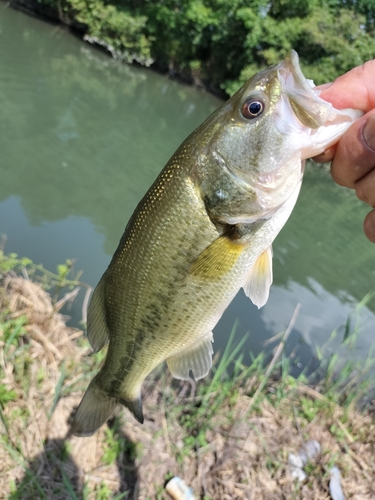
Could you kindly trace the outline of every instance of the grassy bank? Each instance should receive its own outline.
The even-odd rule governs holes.
[[[375,426],[371,405],[360,413],[355,406],[371,388],[364,382],[353,385],[353,375],[357,381],[362,379],[356,366],[334,378],[333,364],[321,365],[325,375],[320,383],[312,388],[304,378],[294,379],[288,373],[288,361],[282,355],[282,341],[270,362],[260,355],[249,368],[241,365],[239,352],[242,346],[229,346],[219,362],[215,363],[211,378],[198,384],[173,380],[163,365],[145,382],[143,391],[145,422],[142,426],[125,410],[118,409],[112,420],[91,438],[77,438],[69,435],[70,420],[89,381],[103,360],[103,353],[93,354],[81,331],[68,328],[58,310],[75,289],[78,277],[68,281],[67,272],[70,266],[62,266],[57,274],[45,278],[40,268],[13,256],[11,265],[3,256],[0,293],[0,396],[1,421],[0,456],[0,488],[5,498],[14,499],[168,499],[164,486],[169,478],[179,474],[193,489],[197,499],[328,499],[330,470],[335,464],[341,472],[345,498],[370,499],[375,497]],[[320,443],[321,451],[303,467],[307,478],[301,482],[294,480],[288,458],[312,438]],[[52,281],[60,293],[54,299],[42,288]],[[227,366],[235,360],[234,376],[227,377]],[[23,270],[22,277],[10,269]],[[28,278],[34,272],[34,281]]]

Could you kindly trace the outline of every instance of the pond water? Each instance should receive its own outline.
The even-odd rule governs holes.
[[[82,280],[94,286],[107,266],[133,210],[166,162],[182,140],[221,103],[218,99],[207,93],[175,82],[150,70],[121,64],[58,27],[0,5],[0,232],[7,235],[5,251],[27,256],[51,270],[67,259],[75,259],[75,270],[83,269]],[[367,293],[375,291],[375,246],[366,239],[362,231],[362,221],[368,209],[351,192],[335,185],[326,171],[313,165],[308,167],[299,201],[290,219],[274,243],[274,281],[268,303],[260,310],[253,306],[241,291],[225,313],[215,330],[215,351],[223,351],[233,324],[237,322],[235,343],[248,334],[243,351],[247,362],[249,352],[260,353],[265,340],[286,329],[298,302],[301,309],[287,345],[296,374],[307,367],[320,345],[326,356],[336,352],[349,357],[367,357],[374,339],[375,325],[375,300],[371,299],[358,315],[352,311]],[[350,315],[350,330],[357,329],[357,341],[351,349],[340,347]],[[72,325],[79,322],[81,305],[79,300],[70,312]]]

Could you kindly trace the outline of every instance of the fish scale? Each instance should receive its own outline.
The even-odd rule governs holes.
[[[100,350],[109,341],[106,358],[101,369],[91,382],[76,413],[72,430],[78,436],[90,436],[108,419],[118,403],[125,405],[139,421],[143,421],[141,386],[146,376],[160,363],[165,360],[174,377],[187,380],[191,372],[196,379],[206,376],[212,364],[212,330],[228,305],[241,287],[253,302],[260,308],[267,300],[272,280],[272,243],[287,220],[296,202],[302,181],[304,159],[319,153],[336,141],[360,114],[351,110],[337,110],[317,96],[304,77],[299,67],[297,54],[292,51],[284,61],[257,74],[189,136],[177,150],[139,204],[126,227],[115,254],[95,290],[89,306],[87,332],[89,340],[95,350]]]
[[[126,304],[126,314],[115,313],[107,318],[109,328],[114,339],[109,346],[106,362],[101,373],[101,378],[104,388],[106,380],[111,380],[113,371],[116,379],[123,380],[123,386],[134,387],[130,376],[125,378],[126,368],[116,369],[116,361],[119,352],[148,351],[148,344],[142,337],[143,323],[152,310],[150,304],[158,311],[160,318],[164,315],[175,292],[183,283],[182,278],[186,273],[189,261],[186,257],[191,254],[190,261],[204,249],[208,236],[212,239],[218,236],[216,229],[207,217],[202,201],[197,197],[197,193],[189,178],[189,174],[181,169],[179,164],[186,156],[186,150],[181,154],[177,153],[136,211],[133,225],[128,238],[123,241],[123,246],[104,282],[104,289],[111,288],[111,281],[121,282],[121,286],[116,287],[117,293],[116,302],[125,303],[130,290],[134,289],[134,283],[137,283],[137,301],[132,305]],[[150,326],[151,337],[156,340],[153,358],[153,368],[160,362],[166,350],[172,352],[187,343],[181,330],[181,315],[179,309],[173,314],[171,310],[167,320]],[[174,323],[173,327],[180,330],[175,336],[175,344],[172,348],[169,338],[165,333],[169,326],[169,323]],[[192,200],[199,205],[203,221],[192,217],[187,207],[192,207]],[[125,344],[121,337],[121,333],[130,330],[138,334]],[[190,249],[183,244],[186,239],[186,226],[194,234],[189,237]],[[154,256],[161,253],[164,257],[164,262],[154,266]],[[125,261],[127,264],[127,274],[120,274]],[[145,370],[149,371],[149,362],[144,362]],[[173,212],[168,209],[171,201],[174,207]],[[153,219],[147,216],[152,210],[154,215]],[[146,286],[148,282],[155,284],[155,287]],[[146,248],[143,243],[147,237],[148,243]],[[140,249],[135,252],[130,251],[133,247]],[[173,245],[169,244],[172,236]],[[138,265],[141,260],[145,265]],[[171,270],[171,260],[174,266]],[[142,342],[135,341],[142,338]],[[183,337],[179,342],[178,337]]]

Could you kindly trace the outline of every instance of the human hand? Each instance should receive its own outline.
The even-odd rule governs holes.
[[[322,90],[320,97],[325,100],[331,102],[337,109],[352,108],[363,110],[365,114],[355,122],[341,138],[337,144],[329,148],[322,154],[314,158],[315,161],[324,162],[331,161],[331,174],[334,181],[340,185],[355,189],[357,197],[375,209],[375,58],[339,77],[331,84],[327,84],[317,88]],[[375,210],[372,210],[366,217],[364,221],[364,232],[369,239],[375,243]]]

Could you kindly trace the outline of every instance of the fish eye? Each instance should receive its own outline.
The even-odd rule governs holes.
[[[265,108],[265,104],[263,100],[259,98],[251,98],[244,103],[242,107],[241,112],[244,118],[248,119],[252,119],[257,117],[261,115],[263,112]]]

